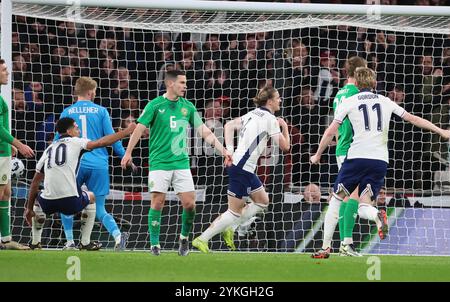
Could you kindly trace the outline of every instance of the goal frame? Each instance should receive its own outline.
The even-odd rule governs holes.
[[[140,8],[152,10],[168,10],[214,12],[239,12],[251,14],[276,14],[307,15],[321,14],[340,17],[340,15],[358,16],[372,20],[379,20],[385,16],[396,16],[441,17],[450,18],[450,7],[406,6],[365,5],[331,4],[267,3],[251,2],[204,1],[186,0],[174,0],[169,2],[158,0],[153,1],[137,0],[131,0],[126,3],[116,0],[108,0],[100,2],[92,0],[3,0],[1,4],[1,23],[2,27],[1,36],[1,55],[12,72],[12,17],[14,10],[14,4],[48,5],[61,6],[65,9],[69,8],[86,7],[123,8]],[[10,113],[10,126],[12,122],[12,80],[2,87],[2,94],[6,99]],[[171,31],[182,32],[197,32],[188,28],[175,28]],[[73,22],[86,23],[86,19],[78,19],[74,16]],[[444,32],[450,35],[450,20],[449,29]],[[344,24],[347,20],[343,20],[338,24]],[[370,23],[367,27],[371,28],[374,23]],[[336,19],[331,19],[337,23]],[[50,15],[49,19],[53,19]]]

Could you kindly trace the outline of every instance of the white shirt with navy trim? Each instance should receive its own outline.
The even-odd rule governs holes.
[[[80,160],[84,150],[86,150],[88,139],[73,137],[65,137],[55,141],[47,148],[37,164],[36,169],[37,171],[45,174],[44,183],[44,189],[41,195],[43,198],[51,200],[74,196],[79,197],[77,188],[76,175],[78,171]]]
[[[389,124],[393,113],[402,118],[406,111],[404,109],[388,98],[368,91],[363,91],[349,98],[338,107],[335,114],[334,120],[340,123],[348,116],[353,130],[353,140],[348,151],[347,159],[361,158],[381,160],[389,163],[388,145],[387,147],[388,140]]]
[[[276,117],[267,109],[263,107],[260,107],[249,112],[241,117],[241,128],[239,136],[238,145],[233,155],[233,164],[249,172],[253,173],[256,168],[258,160],[261,155],[265,150],[267,146],[268,139],[274,135],[279,134],[281,131]]]

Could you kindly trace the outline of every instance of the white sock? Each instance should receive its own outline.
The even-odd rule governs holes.
[[[41,207],[37,205],[34,205],[33,210],[35,213],[35,215],[32,219],[32,244],[35,245],[41,242],[43,227],[45,222],[46,216]]]
[[[81,217],[81,244],[86,245],[90,244],[90,238],[94,223],[95,219],[96,211],[96,207],[94,202],[93,204],[89,204],[82,212]]]
[[[260,204],[252,202],[245,206],[241,215],[240,219],[233,224],[233,230],[236,230],[238,226],[244,224],[253,218],[257,213],[264,212],[268,207],[268,205]]]
[[[358,211],[358,215],[362,218],[367,220],[372,221],[376,223],[378,228],[380,228],[382,224],[382,223],[378,217],[378,210],[374,207],[370,205],[361,203],[359,205]]]
[[[120,234],[115,237],[115,242],[116,244],[120,244],[121,240],[121,235]]]
[[[10,235],[8,236],[2,236],[1,238],[1,242],[6,243],[11,241],[12,240],[12,236]]]
[[[353,240],[350,236],[349,238],[344,238],[344,243],[345,245],[352,244],[353,244]]]
[[[329,205],[327,211],[325,215],[324,224],[324,237],[323,242],[322,249],[325,249],[331,247],[332,238],[339,220],[339,211],[342,201],[342,200],[333,195],[331,199],[330,200]]]
[[[222,214],[218,217],[216,219],[209,227],[207,230],[202,233],[199,237],[201,240],[206,242],[210,240],[213,236],[223,231],[229,226],[233,225],[240,217],[240,215],[230,210],[228,210]]]

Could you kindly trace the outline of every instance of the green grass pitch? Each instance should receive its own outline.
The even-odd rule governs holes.
[[[69,256],[78,256],[80,260],[81,281],[196,281],[200,282],[207,281],[249,281],[253,282],[262,281],[367,281],[367,271],[373,264],[367,263],[370,256],[356,258],[340,257],[334,254],[328,259],[311,259],[309,254],[253,253],[219,253],[201,254],[193,251],[188,257],[180,257],[174,252],[163,251],[160,257],[156,257],[147,252],[126,252],[118,253],[107,251],[96,252],[60,251],[44,251],[0,251],[0,281],[67,281],[66,273],[70,265],[66,263]],[[450,257],[388,256],[379,256],[381,268],[381,281],[450,281]]]

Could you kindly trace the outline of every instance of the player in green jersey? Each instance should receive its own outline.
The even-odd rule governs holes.
[[[0,234],[1,236],[0,249],[4,249],[25,250],[30,248],[20,244],[12,240],[10,225],[10,209],[11,187],[10,176],[11,178],[11,156],[14,156],[18,150],[24,157],[33,157],[34,153],[32,149],[15,138],[10,134],[9,119],[9,109],[7,104],[4,99],[0,95]],[[0,85],[4,85],[8,84],[8,79],[9,73],[4,60],[0,58]]]
[[[166,72],[165,77],[166,93],[150,101],[138,119],[138,124],[131,137],[121,164],[123,169],[132,163],[132,151],[148,126],[150,128],[149,149],[149,187],[151,194],[151,206],[148,216],[148,224],[150,236],[151,252],[155,255],[160,255],[160,244],[159,239],[161,214],[165,201],[166,194],[171,184],[179,197],[183,206],[182,221],[182,226],[179,243],[178,255],[185,256],[189,251],[189,243],[188,238],[193,224],[195,213],[195,190],[190,168],[189,156],[186,148],[187,144],[186,129],[189,125],[193,126],[206,141],[217,149],[225,158],[225,165],[231,164],[232,159],[229,153],[219,141],[209,128],[205,126],[194,105],[183,97],[186,90],[186,77],[184,72],[176,70]]]
[[[375,222],[378,228],[380,238],[384,239],[387,233],[387,217],[384,210],[378,211],[373,205],[364,203],[359,203],[358,188],[350,196],[342,201],[334,199],[331,200],[324,220],[324,236],[322,248],[311,256],[314,258],[328,258],[331,251],[331,245],[332,239],[336,226],[339,221],[339,226],[341,245],[345,237],[351,237],[353,232],[354,224],[353,216],[357,214],[362,218]],[[359,67],[367,67],[367,61],[360,57],[355,56],[348,59],[345,65],[347,76],[347,84],[339,90],[335,97],[333,104],[333,108],[335,112],[340,104],[350,97],[358,93],[359,91],[355,84],[354,71]],[[339,170],[346,158],[349,149],[353,139],[353,134],[352,125],[347,117],[340,126],[338,130],[336,153],[336,159],[338,166]],[[340,253],[345,256],[358,256],[357,254],[353,255],[346,255],[341,248]]]

